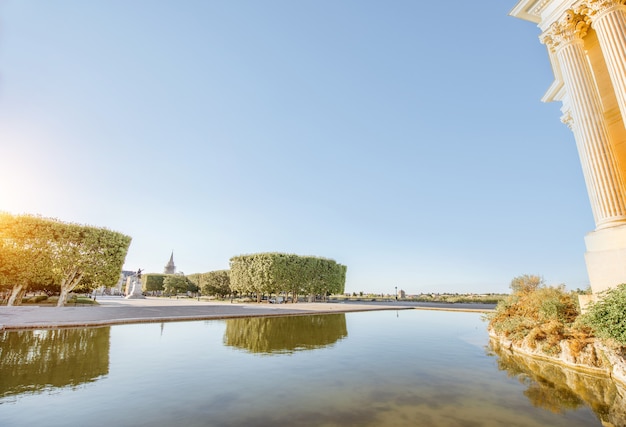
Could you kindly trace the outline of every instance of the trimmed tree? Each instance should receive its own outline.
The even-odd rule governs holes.
[[[204,295],[214,295],[223,298],[232,293],[230,282],[230,273],[228,269],[208,272],[198,276],[202,276],[200,289]]]
[[[11,306],[20,303],[22,297],[29,288],[52,282],[51,259],[51,254],[49,250],[49,243],[53,236],[52,228],[49,220],[38,217],[24,215],[16,216],[5,213],[0,213],[0,287],[10,293],[7,304]]]
[[[347,267],[337,263],[333,260],[315,257],[305,257],[305,273],[302,277],[303,282],[302,289],[303,293],[309,295],[309,300],[312,301],[316,295],[320,295],[324,298],[329,294],[336,294],[343,293],[345,286],[345,282]]]
[[[142,290],[148,292],[164,291],[164,279],[169,276],[165,274],[151,273],[147,274],[142,274]]]
[[[34,284],[51,283],[59,286],[60,294],[57,306],[63,306],[69,293],[80,284],[87,287],[112,286],[118,281],[122,266],[131,240],[129,236],[103,228],[61,222],[57,220],[28,215],[19,215],[1,214],[0,219],[0,233],[2,266],[0,270],[0,284],[12,288],[12,303],[25,288]]]
[[[188,291],[196,292],[197,286],[190,281],[186,276],[182,275],[174,274],[176,275],[167,275],[163,281],[163,286],[165,293],[169,294],[173,294],[184,293]]]
[[[234,257],[230,259],[231,273],[231,288],[235,291],[242,293],[256,293],[259,303],[263,294],[270,294],[280,292],[292,293],[295,302],[299,293],[303,293],[311,295],[325,295],[329,293],[342,293],[345,286],[346,267],[332,260],[318,257],[305,257],[291,254],[273,253],[261,253]]]
[[[13,224],[13,217],[6,214],[0,214],[0,250],[0,287],[3,291],[9,293],[8,304],[10,306],[14,305],[18,294],[20,293],[27,283],[27,277],[23,274],[28,271],[28,262],[25,258],[26,253],[23,249],[23,245],[21,241],[18,237],[17,227]]]
[[[231,289],[241,294],[256,293],[257,302],[261,302],[262,295],[276,293],[279,289],[279,282],[276,280],[280,278],[278,272],[279,264],[275,261],[283,254],[269,253],[258,253],[260,254],[244,255],[231,258],[230,263],[230,272]]]
[[[64,306],[69,293],[82,281],[92,287],[103,286],[113,286],[117,283],[131,240],[129,236],[103,228],[70,224],[57,223],[57,234],[51,243],[53,254],[53,271],[57,277],[61,288],[59,297],[58,306]]]

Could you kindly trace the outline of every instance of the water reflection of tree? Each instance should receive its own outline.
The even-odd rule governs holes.
[[[319,348],[331,345],[347,336],[347,330],[345,314],[330,314],[324,315],[277,317],[243,318],[226,320],[226,329],[224,337],[225,345],[236,347],[255,353],[269,354],[276,353],[292,353],[296,351]]]
[[[489,354],[498,358],[498,369],[505,371],[511,377],[518,378],[527,388],[524,393],[534,406],[543,408],[553,412],[560,413],[587,405],[593,410],[600,420],[610,425],[621,426],[626,425],[626,390],[607,377],[593,375],[577,371],[557,364],[516,353],[501,347],[497,341],[492,339],[488,350]]]
[[[86,382],[90,382],[108,373],[109,363],[110,327],[101,328],[35,330],[33,331],[11,331],[0,333],[0,397],[25,393],[33,393],[52,387],[74,387]]]

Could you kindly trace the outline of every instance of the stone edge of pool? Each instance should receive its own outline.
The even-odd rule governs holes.
[[[76,318],[86,314],[103,314],[102,307],[78,307],[78,311],[73,307],[66,307],[74,310],[67,311],[54,307],[0,307],[0,331],[90,327],[97,327],[128,324],[174,322],[230,319],[234,318],[299,316],[321,314],[332,314],[353,312],[403,310],[421,310],[475,312],[490,312],[491,308],[483,308],[460,307],[446,304],[441,306],[383,305],[329,303],[315,308],[309,308],[319,303],[308,304],[299,309],[290,306],[270,306],[272,311],[265,305],[217,305],[213,307],[231,307],[224,312],[187,315],[179,313],[189,306],[175,307],[179,314],[172,313],[167,315],[133,316],[133,312],[140,312],[146,309],[164,311],[156,306],[126,308],[123,316],[114,314],[110,317],[104,318]],[[55,319],[35,319],[28,315],[34,313],[41,315],[39,308],[55,314]],[[13,311],[6,313],[7,309]]]

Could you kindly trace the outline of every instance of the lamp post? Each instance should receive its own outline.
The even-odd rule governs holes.
[[[396,301],[398,300],[397,287],[396,285],[395,287],[395,297]]]

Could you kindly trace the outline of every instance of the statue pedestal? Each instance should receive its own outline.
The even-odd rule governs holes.
[[[145,295],[144,297],[142,293],[142,288],[140,279],[133,278],[135,279],[132,280],[130,292],[128,294],[125,298],[126,299],[145,299]]]

